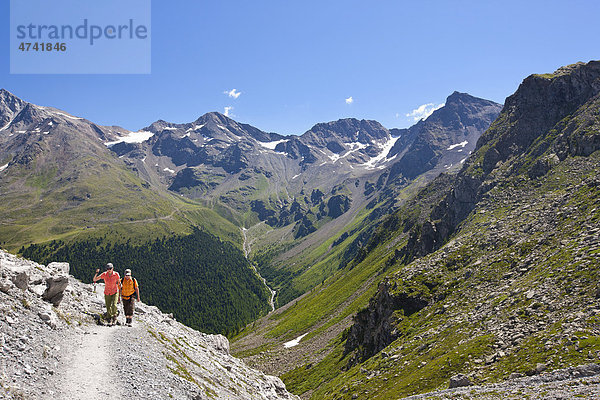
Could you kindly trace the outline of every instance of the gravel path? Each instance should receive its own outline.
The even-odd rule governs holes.
[[[65,343],[71,349],[65,349],[65,356],[57,367],[58,372],[57,377],[60,394],[59,398],[64,399],[99,400],[108,398],[115,399],[120,399],[121,389],[115,375],[115,369],[111,358],[110,346],[117,327],[91,326],[88,330]]]

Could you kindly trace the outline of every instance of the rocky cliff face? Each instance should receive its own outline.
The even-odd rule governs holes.
[[[350,365],[366,360],[386,347],[399,337],[399,333],[396,327],[401,320],[421,310],[427,306],[430,300],[426,294],[417,292],[408,293],[400,287],[397,281],[391,280],[386,280],[379,285],[376,296],[370,300],[368,307],[360,311],[354,318],[354,323],[349,331],[345,346],[345,353],[353,352],[354,356],[349,361]]]
[[[111,395],[135,399],[163,399],[167,398],[190,399],[294,399],[279,379],[248,368],[243,362],[229,355],[229,342],[222,335],[208,335],[188,328],[151,306],[138,303],[133,327],[117,326],[113,327],[101,326],[103,309],[103,285],[84,284],[68,275],[70,265],[63,263],[54,263],[44,266],[19,258],[0,250],[0,357],[2,368],[0,379],[0,397],[11,399],[34,398],[77,398],[98,399]]]
[[[456,229],[459,223],[468,215],[487,192],[501,181],[518,173],[524,167],[535,177],[550,169],[555,158],[563,159],[568,155],[588,155],[600,148],[600,140],[597,129],[598,119],[592,110],[596,109],[600,90],[600,62],[591,62],[587,64],[580,63],[559,69],[553,74],[531,76],[524,80],[515,94],[509,97],[500,116],[479,140],[474,154],[459,173],[447,196],[432,213],[430,221],[425,223],[422,230],[412,237],[406,252],[411,255],[424,255],[441,246]]]

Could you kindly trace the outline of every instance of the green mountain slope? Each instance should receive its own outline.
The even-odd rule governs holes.
[[[600,267],[600,182],[598,178],[600,139],[599,119],[600,63],[594,62],[562,68],[554,74],[529,77],[508,100],[500,117],[478,142],[476,151],[456,177],[442,175],[397,211],[385,218],[360,252],[339,274],[257,327],[272,344],[261,348],[262,354],[252,350],[252,342],[245,336],[234,345],[249,361],[282,374],[288,388],[309,399],[389,399],[446,387],[451,376],[465,372],[473,382],[504,380],[513,373],[522,374],[586,363],[596,358],[600,348],[600,326],[596,308]],[[297,347],[282,350],[280,342],[307,332]],[[277,351],[293,361],[281,366],[268,363]],[[351,327],[341,332],[330,328],[345,319],[352,319]],[[360,273],[373,277],[371,285],[353,283]]]
[[[201,225],[227,239],[239,243],[241,238],[236,228],[210,209],[152,186],[139,178],[101,142],[119,128],[100,127],[81,118],[70,116],[57,110],[25,103],[3,90],[0,96],[7,102],[21,104],[12,115],[11,122],[0,131],[0,161],[3,165],[0,171],[0,195],[2,202],[0,209],[0,241],[6,248],[14,250],[24,244],[52,239],[110,235],[116,240],[143,239],[175,233],[191,232],[191,225]],[[5,110],[0,110],[0,114],[10,114]]]

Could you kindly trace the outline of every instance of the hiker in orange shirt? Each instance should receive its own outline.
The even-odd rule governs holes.
[[[126,319],[126,325],[130,327],[132,326],[132,320],[134,312],[135,304],[135,297],[139,303],[140,299],[139,288],[136,278],[132,278],[130,269],[126,269],[124,275],[121,286],[122,288],[121,293],[121,297],[123,301],[123,306]]]
[[[108,263],[105,272],[98,276],[99,269],[98,268],[92,282],[97,282],[98,280],[103,279],[105,283],[105,288],[104,292],[107,311],[107,320],[109,326],[113,326],[117,321],[118,310],[117,307],[117,303],[120,303],[120,277],[118,273],[114,271],[113,263]]]

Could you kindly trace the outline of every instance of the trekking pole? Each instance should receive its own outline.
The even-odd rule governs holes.
[[[96,283],[94,280],[93,285],[93,293],[96,293]],[[97,275],[99,271],[99,269],[96,269],[96,271],[95,275]]]

